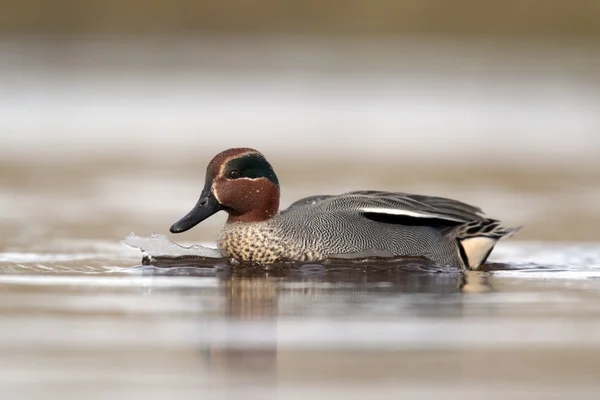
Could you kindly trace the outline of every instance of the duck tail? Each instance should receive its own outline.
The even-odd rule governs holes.
[[[485,263],[497,242],[501,239],[512,236],[519,231],[522,227],[507,227],[501,226],[501,221],[490,219],[483,221],[477,221],[466,223],[455,228],[454,233],[457,243],[459,253],[464,265],[468,269],[475,270]]]

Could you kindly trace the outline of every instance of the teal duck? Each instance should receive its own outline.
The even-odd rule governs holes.
[[[476,269],[484,263],[498,241],[517,232],[519,228],[505,227],[497,220],[488,218],[480,208],[456,200],[440,197],[403,193],[376,191],[355,191],[337,195],[323,195],[308,197],[297,201],[279,213],[280,188],[278,179],[271,165],[261,153],[251,148],[233,148],[220,153],[213,158],[207,168],[205,186],[195,207],[185,216],[169,228],[172,233],[184,232],[221,210],[228,212],[228,219],[218,238],[218,247],[230,256],[248,262],[267,264],[280,260],[317,261],[332,257],[392,257],[405,256],[424,257],[438,264],[455,266],[466,269]]]

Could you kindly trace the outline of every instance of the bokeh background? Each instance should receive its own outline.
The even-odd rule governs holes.
[[[517,237],[524,240],[591,241],[599,239],[600,161],[600,1],[587,0],[476,1],[470,0],[273,1],[61,0],[1,0],[0,9],[0,203],[4,250],[50,248],[57,238],[120,240],[128,234],[166,233],[170,224],[186,213],[195,202],[203,184],[205,166],[214,154],[229,147],[248,146],[262,151],[273,164],[282,181],[283,207],[301,196],[358,189],[383,189],[450,196],[479,205],[495,217],[527,226]],[[213,241],[225,216],[216,216],[176,240]]]
[[[600,0],[261,0],[0,0],[0,399],[74,399],[320,399],[597,399],[600,338],[600,229]],[[195,204],[202,187],[207,163],[218,152],[233,146],[250,146],[264,152],[281,179],[283,207],[302,196],[362,189],[378,189],[448,196],[475,204],[507,223],[526,226],[515,238],[499,243],[489,259],[510,265],[492,273],[421,273],[416,269],[306,267],[297,270],[165,269],[138,268],[141,253],[118,243],[131,232],[141,236],[164,232]],[[216,215],[189,232],[169,238],[180,243],[214,242],[226,216]],[[144,242],[156,248],[165,243],[150,238]]]

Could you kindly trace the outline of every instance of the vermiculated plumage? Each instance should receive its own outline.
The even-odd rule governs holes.
[[[453,199],[415,194],[375,191],[354,191],[339,195],[317,195],[298,200],[287,209],[278,213],[280,195],[279,181],[272,167],[260,152],[249,148],[233,148],[217,154],[207,166],[205,186],[195,207],[169,229],[174,233],[184,232],[222,209],[230,215],[218,239],[219,247],[235,258],[267,264],[282,259],[305,261],[318,261],[330,257],[401,256],[422,256],[440,264],[476,269],[486,260],[497,241],[515,233],[519,228],[504,228],[499,221],[488,218],[480,208]]]
[[[305,261],[314,261],[333,256],[367,255],[392,256],[423,256],[439,264],[459,266],[467,268],[476,268],[480,265],[469,265],[469,261],[461,252],[461,241],[470,238],[484,236],[498,240],[515,232],[519,228],[502,228],[496,220],[487,218],[479,208],[451,199],[402,193],[392,193],[377,191],[357,191],[338,195],[313,196],[298,200],[270,220],[249,224],[232,224],[224,228],[221,242],[226,250],[238,256],[261,262],[266,256],[270,262],[277,258],[287,258]],[[239,252],[229,244],[234,236],[244,242],[246,251]],[[365,210],[369,210],[370,217],[365,216]],[[480,262],[485,262],[486,255]]]

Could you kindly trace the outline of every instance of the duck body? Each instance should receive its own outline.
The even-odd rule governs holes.
[[[277,178],[263,155],[252,149],[230,149],[216,156],[209,165],[206,185],[197,206],[187,215],[171,227],[171,231],[177,233],[188,229],[222,208],[229,213],[229,218],[218,238],[218,246],[231,256],[247,262],[269,264],[284,259],[313,262],[332,257],[394,257],[401,256],[424,257],[438,264],[456,266],[460,268],[475,269],[485,262],[497,241],[514,233],[520,228],[505,228],[496,220],[488,218],[479,208],[459,201],[445,198],[404,193],[373,191],[356,191],[338,195],[313,196],[296,201],[288,208],[278,213],[279,189]]]
[[[350,216],[334,213],[321,218],[302,220],[297,218],[304,216],[303,210],[289,210],[274,217],[268,222],[226,224],[221,232],[218,242],[219,247],[233,257],[246,261],[263,263],[267,264],[286,259],[302,261],[318,261],[331,257],[356,257],[377,256],[382,257],[405,256],[422,256],[441,264],[461,265],[457,247],[455,243],[442,233],[440,229],[424,226],[417,226],[410,229],[400,229],[396,226],[370,221],[353,220]],[[360,226],[351,224],[358,221],[362,222]]]

